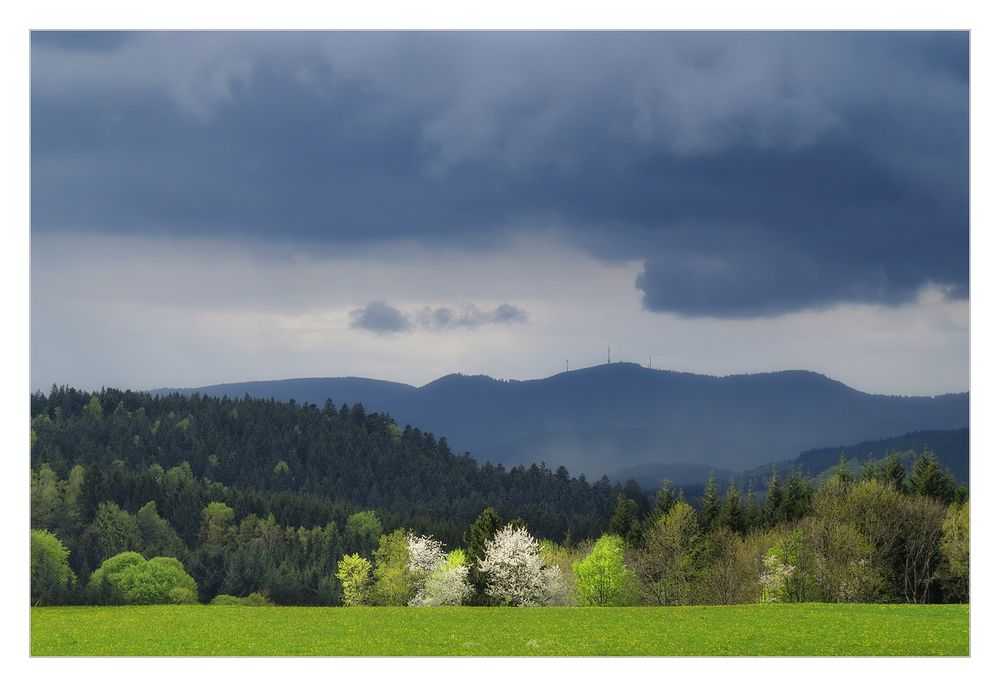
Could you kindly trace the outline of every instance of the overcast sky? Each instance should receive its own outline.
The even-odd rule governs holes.
[[[916,395],[969,390],[968,41],[965,33],[169,33],[36,33],[32,35],[31,387],[65,383],[85,388],[180,386],[299,376],[367,376],[422,384],[451,371],[527,379],[602,362],[607,355],[663,368],[717,374],[792,369],[814,369],[865,391]]]

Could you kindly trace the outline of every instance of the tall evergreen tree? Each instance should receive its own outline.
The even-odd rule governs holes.
[[[908,489],[911,493],[928,496],[949,504],[954,499],[956,491],[956,484],[950,473],[940,467],[934,454],[925,449],[918,457],[913,466],[908,483]]]
[[[734,480],[730,480],[723,503],[719,512],[718,521],[719,526],[725,527],[741,535],[746,534],[749,528],[748,515],[746,507],[739,494]]]
[[[492,508],[486,508],[469,527],[463,537],[467,559],[469,566],[469,580],[473,587],[472,603],[481,605],[489,602],[485,592],[488,580],[485,574],[480,570],[479,562],[485,554],[486,545],[501,528],[502,522],[498,513]]]
[[[800,471],[796,470],[789,475],[785,483],[785,495],[783,507],[784,519],[788,521],[795,521],[810,513],[812,509],[813,488],[810,482],[804,477]]]
[[[898,452],[893,451],[887,458],[880,470],[880,478],[901,493],[905,490],[906,484],[906,471],[905,467],[900,459]]]
[[[768,527],[772,527],[783,520],[785,515],[784,494],[781,483],[776,471],[773,470],[768,484],[768,489],[765,498],[763,510],[763,517]]]
[[[641,529],[638,505],[633,499],[626,497],[624,493],[618,493],[615,510],[610,521],[609,528],[611,533],[618,536],[629,545],[636,545],[641,538]]]
[[[701,527],[704,532],[709,532],[715,529],[721,508],[716,486],[715,473],[711,472],[699,502],[700,507],[699,518],[699,522]]]

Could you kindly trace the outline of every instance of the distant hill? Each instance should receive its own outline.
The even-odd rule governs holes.
[[[969,484],[969,428],[948,431],[922,431],[885,439],[864,442],[849,446],[839,446],[815,449],[803,452],[795,459],[766,466],[737,475],[737,479],[743,481],[753,478],[757,484],[768,479],[773,468],[780,476],[784,476],[796,469],[811,477],[820,477],[836,468],[842,454],[851,472],[857,474],[868,460],[882,461],[891,453],[898,451],[907,469],[918,454],[926,448],[933,452],[942,466],[950,471],[959,483]]]
[[[964,429],[921,431],[895,437],[863,442],[857,444],[806,450],[794,459],[762,465],[752,469],[736,472],[705,465],[651,463],[623,468],[609,474],[610,480],[624,483],[628,479],[635,479],[646,490],[655,490],[663,479],[668,479],[676,486],[682,487],[688,495],[700,493],[710,473],[714,472],[717,482],[724,484],[732,479],[744,490],[751,483],[758,492],[764,488],[773,472],[783,479],[796,469],[811,478],[821,481],[834,473],[843,454],[848,469],[856,476],[868,460],[882,461],[891,453],[898,452],[904,465],[908,470],[918,454],[926,448],[933,452],[942,466],[950,471],[959,483],[969,484],[969,429]]]
[[[790,371],[720,377],[651,369],[621,362],[567,372],[543,379],[507,382],[483,376],[448,375],[421,387],[361,378],[298,379],[224,384],[192,389],[159,389],[153,393],[176,391],[217,396],[268,398],[323,404],[328,398],[339,404],[362,403],[367,410],[389,412],[400,425],[410,424],[446,437],[453,449],[470,452],[481,462],[490,461],[508,464],[543,462],[550,466],[564,465],[573,474],[585,473],[590,479],[648,463],[700,464],[737,472],[791,457],[817,446],[838,446],[921,430],[956,429],[969,426],[969,393],[948,394],[934,397],[904,397],[867,394],[811,371]]]

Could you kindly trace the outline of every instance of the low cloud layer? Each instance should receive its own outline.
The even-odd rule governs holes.
[[[516,233],[554,232],[599,260],[636,262],[642,266],[632,278],[646,310],[697,317],[756,318],[846,304],[903,305],[934,283],[961,299],[968,291],[968,105],[969,91],[968,34],[959,32],[341,33],[34,33],[31,59],[32,230],[208,237],[239,241],[295,241],[315,252],[332,254],[395,242],[484,253],[504,246]],[[370,314],[383,328],[400,325],[389,312]],[[457,312],[439,318],[458,327],[466,316]]]
[[[361,329],[380,334],[397,334],[411,331],[418,328],[431,331],[440,331],[454,329],[473,329],[492,324],[510,324],[527,322],[529,315],[524,309],[504,302],[493,309],[484,310],[472,304],[464,304],[456,309],[445,307],[432,308],[424,307],[409,315],[383,301],[373,301],[364,307],[350,311],[350,328]]]
[[[865,391],[899,394],[930,394],[969,390],[969,304],[929,287],[915,302],[899,306],[853,305],[768,318],[737,320],[680,317],[642,310],[633,282],[640,264],[599,261],[567,246],[533,242],[463,262],[436,252],[414,254],[411,246],[361,256],[298,255],[275,251],[273,245],[158,237],[84,236],[70,233],[33,235],[31,281],[31,388],[46,390],[55,382],[87,389],[192,386],[251,380],[325,376],[363,376],[421,385],[451,372],[527,379],[602,363],[611,343],[613,359],[690,372],[724,374],[785,369],[813,369]],[[463,294],[485,312],[505,301],[530,312],[529,324],[434,329],[418,326],[400,335],[376,335],[350,327],[350,311],[375,293],[410,320],[431,304],[446,304],[459,313],[453,285],[463,284]],[[510,279],[510,265],[518,265],[518,280]]]

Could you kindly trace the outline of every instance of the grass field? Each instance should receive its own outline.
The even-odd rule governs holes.
[[[84,607],[34,608],[31,612],[31,655],[607,655],[969,655],[969,606],[946,606],[790,604],[716,607],[628,608],[322,608],[207,606]]]

